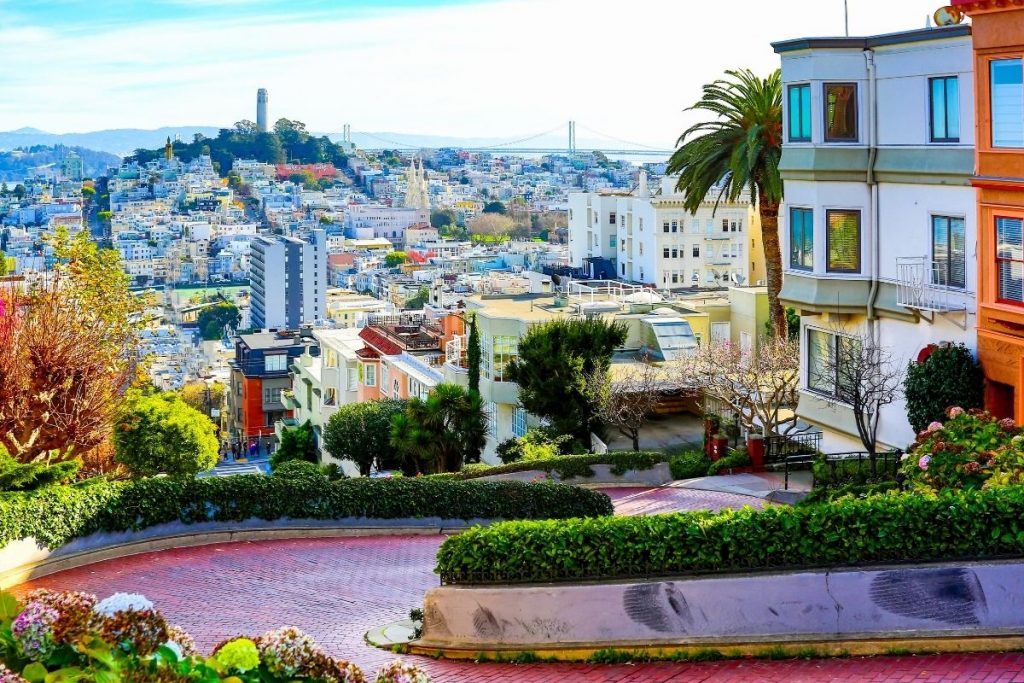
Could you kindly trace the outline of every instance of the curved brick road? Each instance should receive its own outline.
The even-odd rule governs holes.
[[[137,555],[103,562],[49,576],[17,588],[19,593],[38,586],[92,591],[103,596],[117,591],[142,592],[155,602],[170,619],[195,635],[202,650],[226,637],[243,633],[252,635],[288,623],[309,632],[333,654],[349,658],[370,672],[393,657],[364,643],[363,635],[368,629],[406,617],[409,609],[420,604],[425,589],[438,584],[432,568],[440,537],[412,536],[292,540],[210,545]],[[739,661],[697,664],[656,664],[612,666],[576,665],[501,665],[421,660],[438,683],[613,681],[635,683],[686,681],[1024,681],[1024,654],[1008,654],[800,661]],[[757,502],[744,496],[698,492],[618,489],[610,491],[622,512],[719,507]]]

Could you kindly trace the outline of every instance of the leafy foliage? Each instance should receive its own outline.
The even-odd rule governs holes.
[[[308,420],[297,427],[291,428],[285,428],[282,432],[279,445],[271,457],[271,464],[272,470],[285,462],[298,460],[313,463],[319,462],[318,451],[311,422]]]
[[[948,492],[932,496],[888,494],[863,499],[843,498],[827,504],[735,510],[713,513],[705,511],[641,517],[607,517],[577,520],[509,522],[474,529],[447,539],[439,550],[436,570],[447,583],[576,581],[590,578],[619,579],[702,572],[723,572],[895,562],[911,563],[959,559],[1024,555],[1024,489],[1016,487],[988,491]]]
[[[0,448],[0,492],[13,491],[25,491],[34,490],[48,486],[68,483],[74,479],[81,465],[77,460],[71,460],[50,464],[43,462],[19,463]]]
[[[85,230],[72,239],[62,227],[51,240],[58,260],[52,278],[25,293],[10,291],[1,296],[7,312],[0,320],[0,410],[0,444],[17,460],[24,463],[42,459],[69,459],[102,443],[107,437],[126,390],[137,377],[137,334],[145,302],[131,293],[117,251],[97,249]]]
[[[549,460],[564,454],[564,449],[571,446],[572,437],[568,435],[556,435],[550,429],[529,429],[526,434],[521,437],[513,437],[498,445],[497,454],[500,460],[505,464],[516,462],[527,462],[541,460]]]
[[[913,487],[927,490],[992,488],[1024,484],[1024,430],[1017,427],[1012,419],[999,420],[985,412],[976,410],[966,411],[958,406],[948,410],[948,420],[944,423],[934,422],[918,435],[901,468],[902,474]]]
[[[708,472],[711,462],[705,453],[700,450],[691,450],[672,457],[669,461],[670,469],[674,480],[679,480],[696,478],[705,476]]]
[[[224,403],[227,389],[223,383],[215,381],[209,384],[202,381],[195,381],[184,385],[178,392],[182,401],[203,414],[209,416],[212,409],[221,409]]]
[[[747,467],[751,465],[751,460],[745,447],[731,451],[730,453],[716,461],[711,462],[706,473],[710,476],[714,476],[725,470],[727,471],[736,468]]]
[[[601,454],[569,455],[528,460],[520,460],[497,466],[466,465],[460,472],[447,476],[460,479],[473,479],[481,477],[528,471],[545,471],[549,476],[553,473],[558,475],[560,479],[577,478],[588,478],[594,476],[593,465],[611,465],[610,473],[619,476],[631,470],[648,470],[660,463],[668,460],[668,456],[658,452],[645,452],[624,451]]]
[[[436,386],[426,399],[414,398],[409,401],[404,412],[395,416],[392,421],[391,443],[415,468],[416,472],[457,472],[465,462],[477,462],[486,441],[487,420],[479,394],[467,390],[456,384],[442,383]]]
[[[403,251],[394,250],[388,253],[385,257],[384,262],[386,267],[393,268],[405,263],[408,259],[408,255]]]
[[[429,299],[430,293],[427,287],[424,286],[419,288],[416,294],[405,301],[403,308],[407,310],[422,310]]]
[[[390,438],[392,418],[405,411],[406,401],[391,399],[384,399],[343,405],[330,418],[324,432],[324,448],[335,458],[354,462],[363,476],[368,476],[375,465],[379,471],[401,467],[402,459],[392,444]]]
[[[208,418],[185,403],[176,394],[135,395],[120,417],[114,432],[116,459],[123,464],[136,476],[151,476],[162,473],[175,477],[188,477],[216,466],[218,454],[218,444],[213,423]]]
[[[702,98],[690,110],[712,115],[715,119],[697,123],[684,132],[668,164],[667,174],[679,174],[677,189],[685,193],[685,208],[695,213],[709,193],[717,192],[716,200],[735,201],[746,191],[755,199],[760,213],[765,254],[771,319],[779,336],[786,335],[787,321],[778,297],[782,281],[782,261],[778,230],[779,205],[783,198],[783,183],[779,169],[782,150],[782,95],[781,72],[777,70],[766,78],[760,78],[748,69],[726,71],[727,79],[720,79],[704,86]]]
[[[581,443],[590,444],[590,433],[600,428],[598,400],[589,380],[608,369],[612,352],[626,342],[626,329],[624,325],[596,319],[560,319],[534,326],[519,341],[517,358],[509,363],[505,371],[506,377],[520,386],[520,403],[528,412],[549,420],[552,428],[560,433],[571,434]]]
[[[224,328],[237,329],[242,317],[238,308],[233,303],[226,301],[221,301],[205,309],[198,314],[197,323],[203,340],[218,340],[224,336]]]
[[[113,482],[101,480],[84,487],[50,487],[37,492],[10,494],[0,498],[0,547],[16,540],[32,537],[51,549],[96,532],[136,531],[162,523],[236,522],[251,519],[318,519],[325,520],[430,518],[451,519],[559,519],[612,514],[611,502],[605,494],[572,486],[515,482],[465,482],[431,478],[347,479],[327,483],[311,477],[239,475],[191,479],[155,478]]]
[[[474,315],[469,322],[470,329],[467,342],[468,386],[469,390],[479,394],[481,361],[482,353],[479,329]]]
[[[949,407],[959,406],[967,410],[983,407],[984,376],[980,366],[966,346],[958,344],[938,347],[922,362],[911,361],[905,377],[904,388],[909,421],[916,433],[924,430],[930,422],[943,420]]]

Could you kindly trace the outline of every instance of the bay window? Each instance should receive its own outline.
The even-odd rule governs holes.
[[[996,252],[998,287],[998,297],[1000,301],[1017,304],[1024,304],[1024,218],[996,217]]]
[[[932,216],[933,285],[961,288],[966,287],[966,253],[965,222],[963,218],[943,216]]]
[[[807,371],[806,386],[810,391],[841,400],[852,395],[852,377],[844,363],[844,359],[854,359],[857,355],[858,339],[817,329],[807,328]]]
[[[992,60],[990,64],[990,103],[992,126],[992,146],[998,148],[1024,148],[1024,61],[1020,58]]]
[[[812,119],[811,106],[811,84],[789,85],[788,92],[789,142],[811,142],[811,123]]]
[[[826,142],[857,142],[859,138],[858,129],[857,85],[852,83],[832,83],[824,85],[824,113],[825,133],[824,138]]]
[[[857,210],[827,210],[826,215],[826,237],[827,271],[839,273],[859,273],[861,269],[860,263],[861,253],[861,212]]]
[[[813,269],[813,210],[804,208],[790,208],[790,267],[794,269],[807,270]]]

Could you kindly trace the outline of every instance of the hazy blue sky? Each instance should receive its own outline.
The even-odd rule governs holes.
[[[670,146],[688,120],[681,110],[697,99],[700,85],[728,68],[749,66],[765,73],[779,64],[768,43],[785,38],[843,33],[842,0],[632,0],[50,0],[0,0],[0,131],[30,126],[56,132],[171,125],[227,126],[242,118],[255,119],[255,89],[269,88],[272,120],[282,116],[303,120],[311,130],[335,132],[348,122],[357,130],[515,138],[547,130],[571,118],[597,131],[653,145]],[[852,33],[865,34],[920,28],[940,3],[935,0],[849,0]]]

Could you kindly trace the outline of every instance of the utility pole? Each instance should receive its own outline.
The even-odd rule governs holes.
[[[850,34],[849,29],[849,21],[848,4],[848,0],[844,0],[844,16],[845,36],[848,38]]]

